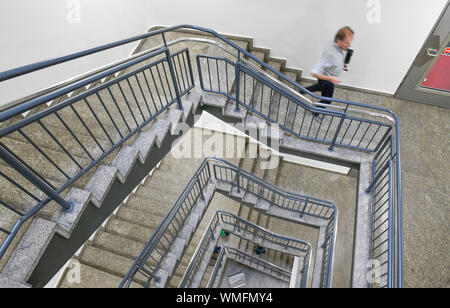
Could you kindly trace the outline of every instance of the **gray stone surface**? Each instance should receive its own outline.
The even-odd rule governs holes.
[[[123,179],[119,173],[119,170],[115,167],[103,165],[100,165],[94,175],[90,180],[86,187],[86,190],[92,193],[93,199],[93,203],[98,207],[100,207],[107,192],[113,183],[116,178],[123,182]]]
[[[221,282],[218,288],[230,288],[229,282],[227,278],[231,275],[242,272],[245,273],[246,279],[246,283],[245,288],[266,288],[270,285],[270,288],[285,288],[289,287],[289,283],[274,278],[260,271],[256,271],[249,267],[241,264],[233,260],[228,259],[223,272]]]
[[[122,282],[122,277],[116,276],[97,269],[84,264],[80,262],[80,275],[81,279],[79,282],[75,280],[73,281],[66,276],[58,288],[116,288]],[[131,287],[132,288],[142,287],[136,283],[132,282]]]
[[[69,214],[60,209],[56,212],[52,218],[52,221],[56,223],[57,227],[58,233],[68,238],[69,238],[72,231],[76,225],[81,216],[81,215],[91,199],[91,193],[87,191],[78,189],[73,187],[69,192],[65,199],[67,202],[72,202],[74,206],[73,210]]]
[[[91,267],[116,276],[120,277],[124,277],[127,273],[131,266],[135,260],[121,256],[115,254],[98,248],[90,245],[87,245],[81,257],[80,262]],[[142,275],[138,273],[135,278],[135,281],[143,285],[146,281]]]
[[[123,178],[127,178],[129,171],[130,171],[137,160],[138,156],[138,149],[133,147],[123,146],[125,147],[122,147],[119,153],[114,160],[112,164],[112,166],[118,168]],[[143,163],[143,161],[141,158],[140,162]]]
[[[448,261],[448,228],[438,227],[446,224],[446,219],[448,211],[448,169],[441,163],[448,161],[449,145],[446,133],[449,127],[449,114],[448,109],[420,104],[394,99],[388,96],[362,92],[350,89],[337,87],[336,92],[337,97],[370,104],[374,104],[391,108],[399,114],[401,129],[403,172],[404,206],[404,259],[405,263],[404,276],[405,286],[447,286],[449,274],[447,267]],[[342,211],[340,211],[340,224],[337,231],[349,234],[350,224],[342,226]],[[336,149],[340,157],[350,161],[356,161],[352,153],[345,153]],[[100,138],[104,140],[105,136],[97,126],[93,131]],[[255,55],[268,60],[270,56],[265,52],[261,53],[256,51]],[[104,111],[99,111],[100,118],[105,122],[109,121]],[[205,52],[215,48],[198,47],[194,50]],[[286,63],[281,62],[280,68],[286,73]],[[84,131],[80,124],[75,125],[74,121],[69,124]],[[89,112],[86,107],[79,105],[78,110]],[[125,89],[126,94],[132,102],[131,92]],[[95,126],[95,122],[92,118],[85,120]],[[296,80],[297,76],[288,72],[289,77]],[[113,127],[107,124],[108,131],[112,131]],[[144,46],[154,42],[146,40]],[[63,127],[56,125],[55,132]],[[125,114],[126,118],[131,120],[130,114]],[[138,114],[138,110],[133,106],[133,111]],[[285,141],[284,145],[289,147],[290,143]],[[306,142],[304,149],[309,150]],[[133,80],[132,86],[137,87]],[[339,241],[336,248],[340,249]],[[252,212],[247,212],[250,217]]]
[[[10,288],[18,289],[27,288],[31,288],[31,286],[27,284],[19,282],[16,281],[2,274],[0,274],[0,287],[1,289]]]
[[[18,246],[2,271],[3,274],[18,282],[26,283],[33,270],[51,239],[55,231],[56,224],[39,218],[35,218],[22,238]]]

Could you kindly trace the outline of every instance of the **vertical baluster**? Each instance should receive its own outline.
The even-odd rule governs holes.
[[[175,77],[174,70],[169,51],[167,49],[166,54],[166,58],[169,66],[170,74],[171,74],[174,85],[174,87],[178,103],[178,106],[180,110],[183,110],[183,108],[181,100],[180,93],[178,88],[177,81]]]
[[[113,101],[116,107],[117,108],[120,115],[128,130],[131,134],[131,130],[132,131],[127,122],[118,104],[116,99],[113,94],[109,86],[107,89],[107,90]]]
[[[144,100],[146,106],[149,113],[149,117],[153,116],[152,115],[152,114],[149,107],[148,102],[143,90],[140,82],[138,78],[138,75],[137,74],[135,75],[134,76],[136,80],[136,84],[137,83],[141,94]]]
[[[158,88],[153,72],[152,67],[153,69],[153,66],[148,69],[151,75],[153,82],[153,83],[155,86],[156,91],[158,96],[161,107],[162,108],[164,108],[160,93],[158,89]]]
[[[73,203],[69,203],[58,195],[55,190],[51,188],[46,184],[37,176],[22,164],[18,161],[8,152],[0,145],[0,157],[28,180],[51,198],[61,206],[65,212],[71,212],[74,206]],[[41,202],[38,198],[38,202]]]

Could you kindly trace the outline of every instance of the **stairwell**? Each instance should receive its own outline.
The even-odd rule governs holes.
[[[252,123],[262,128],[262,135],[271,134],[265,121],[249,113],[235,110],[234,103],[229,99],[181,86],[179,87],[189,92],[182,100],[184,111],[179,111],[174,105],[132,136],[122,145],[62,192],[61,196],[75,203],[75,212],[67,216],[53,201],[42,209],[34,219],[23,227],[0,264],[1,276],[6,285],[17,283],[25,285],[55,232],[69,239],[88,203],[100,208],[115,181],[125,184],[137,164],[143,164],[152,157],[148,154],[165,148],[166,153],[161,153],[162,162],[142,184],[120,205],[84,247],[76,259],[81,267],[81,282],[75,284],[63,278],[60,287],[117,287],[143,249],[205,156],[187,159],[170,157],[168,141],[175,139],[177,123],[192,123],[192,115],[205,109],[223,120],[242,121],[248,128]],[[20,158],[40,173],[52,186],[60,187],[80,169],[102,154],[107,147],[117,143],[121,136],[140,126],[146,119],[159,111],[146,100],[158,92],[157,81],[147,89],[140,82],[152,74],[143,74],[126,80],[122,87],[110,86],[69,108],[62,109],[60,113],[43,118],[42,123],[35,123],[1,140],[5,147],[15,153],[30,153]],[[275,169],[262,169],[264,149],[256,147],[257,156],[251,157],[251,142],[235,150],[245,152],[241,159],[229,160],[256,176],[287,190],[330,200],[330,194],[322,193],[324,185],[330,192],[345,189],[337,202],[344,205],[345,219],[341,219],[342,209],[339,205],[339,221],[335,260],[341,270],[333,274],[333,285],[351,287],[362,283],[355,273],[362,270],[348,261],[356,253],[367,249],[358,245],[365,240],[355,239],[355,228],[365,239],[367,229],[359,230],[365,223],[358,215],[366,216],[366,211],[356,211],[357,207],[369,202],[363,191],[369,181],[368,175],[371,167],[367,156],[338,148],[331,153],[326,145],[311,146],[308,141],[300,140],[282,131],[278,138],[284,150],[319,155],[333,161],[343,160],[351,164],[361,164],[359,175],[346,178],[324,173],[318,176],[319,171],[286,163],[274,153],[269,157],[277,156],[280,162]],[[237,194],[230,190],[218,189],[219,194],[212,196],[207,210],[180,258],[172,265],[173,272],[163,284],[169,287],[178,286],[212,215],[218,210],[228,210],[248,221],[281,234],[290,233],[312,242],[311,268],[319,268],[318,260],[322,260],[319,244],[323,239],[323,231],[318,223],[257,205],[251,196]],[[270,57],[270,51],[254,47],[251,39],[230,37],[237,44],[295,81],[301,80],[301,71],[288,68],[285,61]],[[7,196],[6,202],[19,211],[26,211],[37,200],[0,176],[2,197]],[[197,53],[217,55],[229,59],[233,57],[213,45],[187,41],[170,49],[173,54],[188,47],[193,64]],[[254,81],[251,90],[244,95],[252,107],[262,109],[270,100],[262,94],[264,85]],[[269,248],[263,258],[278,266],[293,267],[293,258]],[[293,129],[297,127],[289,105],[280,111],[281,102],[278,98],[278,111],[269,110],[270,114],[284,119],[283,125]],[[46,196],[24,180],[3,161],[2,170],[40,199]],[[196,32],[186,30],[167,33],[167,41],[200,36],[204,39],[220,41],[210,36],[203,36]],[[321,131],[322,123],[313,122],[311,115],[305,112],[302,119],[309,122],[308,137],[312,131],[316,137],[322,134],[327,140],[327,133]],[[8,230],[19,214],[0,207],[3,228]],[[363,134],[349,122],[340,142],[349,139],[346,132],[355,129],[356,141],[362,141],[367,132],[372,132],[369,126]],[[142,41],[135,53],[164,43],[153,37]],[[253,252],[255,244],[240,237],[236,246],[240,251]],[[130,287],[144,286],[148,278],[137,273]],[[33,242],[33,252],[24,252],[32,234],[40,234],[40,239]],[[103,99],[111,106],[124,111],[120,115],[116,113],[113,118],[104,104]],[[44,111],[49,107],[44,105],[27,114],[26,118]],[[182,64],[187,56],[178,62],[179,73],[189,78]],[[230,93],[236,93],[235,80],[226,82]],[[89,87],[89,89],[115,79],[111,76]],[[197,67],[193,65],[194,84],[199,84]],[[83,87],[70,96],[74,97],[89,90]],[[23,120],[21,115],[1,126]],[[76,136],[67,133],[67,126],[78,132]],[[35,139],[42,153],[29,143]],[[330,128],[335,118],[324,118]],[[328,178],[333,188],[320,182]],[[211,261],[207,270],[209,275],[215,264]],[[125,68],[120,74],[127,74],[132,68]],[[170,89],[169,82],[158,89]],[[311,274],[308,278],[308,285],[313,285]],[[185,137],[195,133],[193,128]],[[65,95],[60,101],[71,99]],[[198,67],[206,69],[205,62]],[[46,156],[55,163],[50,165]],[[49,130],[55,138],[49,138]],[[200,285],[206,286],[206,278]],[[23,252],[27,260],[23,262]]]

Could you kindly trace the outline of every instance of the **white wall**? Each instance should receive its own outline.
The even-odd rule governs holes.
[[[393,94],[399,85],[448,0],[278,0],[230,0],[216,1],[194,0],[155,0],[152,5],[151,16],[154,23],[168,25],[186,23],[212,28],[218,31],[233,34],[242,34],[254,38],[257,46],[270,48],[273,56],[287,59],[289,66],[304,69],[304,77],[309,77],[309,70],[319,59],[323,49],[332,40],[338,28],[345,25],[351,26],[356,32],[353,46],[355,53],[351,63],[351,72],[343,72],[342,79],[344,84]],[[380,19],[375,18],[373,9],[379,4]],[[177,7],[176,12],[167,8]]]
[[[356,32],[353,47],[355,51],[350,71],[342,74],[343,84],[390,93],[394,93],[433,26],[447,0],[258,0],[64,0],[1,0],[0,5],[0,71],[81,50],[142,33],[151,25],[163,25],[190,24],[211,28],[219,32],[253,37],[257,46],[270,48],[273,56],[288,59],[288,66],[304,69],[306,77],[310,69],[319,58],[324,47],[332,40],[337,29],[344,25],[350,25]],[[25,95],[52,83],[129,54],[134,46],[128,45],[112,52],[90,57],[67,66],[62,66],[0,84],[0,104]],[[73,23],[73,7],[67,6],[74,1],[80,3],[80,23]],[[380,4],[379,21],[372,13],[375,4]]]
[[[0,71],[2,71],[72,53],[144,33],[152,23],[148,16],[150,2],[145,0],[6,0],[0,0]],[[91,56],[77,60],[70,64],[64,64],[6,82],[0,84],[0,105],[34,92],[62,80],[129,55],[136,43],[114,49],[110,52]],[[80,6],[77,13],[77,2]]]

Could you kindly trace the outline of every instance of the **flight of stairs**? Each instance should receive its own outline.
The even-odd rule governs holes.
[[[161,146],[167,134],[173,133],[176,123],[185,121],[190,113],[195,113],[199,105],[208,110],[217,110],[216,115],[221,115],[222,119],[236,119],[246,124],[253,123],[268,126],[265,121],[245,112],[235,112],[233,104],[224,97],[203,93],[196,88],[183,99],[184,112],[176,111],[176,106],[149,125],[103,161],[101,165],[93,169],[61,194],[65,199],[75,201],[75,211],[67,216],[53,201],[41,210],[36,218],[23,229],[0,264],[2,282],[11,279],[25,285],[45,248],[55,232],[69,238],[88,202],[100,207],[115,179],[125,183],[129,171],[137,162],[142,163],[147,159],[153,145]],[[175,159],[169,164],[162,163],[160,169],[124,203],[107,223],[86,246],[79,260],[82,267],[82,277],[87,278],[81,285],[98,287],[103,280],[108,286],[117,285],[144,246],[180,191],[199,162],[187,164],[183,163],[181,168],[177,168]],[[302,151],[364,164],[360,182],[360,192],[369,180],[370,166],[368,156],[341,149],[329,153],[327,145],[312,145],[281,132],[277,137],[285,149]],[[232,37],[233,40],[256,56],[296,81],[300,80],[301,71],[287,68],[286,61],[272,58],[269,51],[254,47],[251,39]],[[27,131],[65,171],[71,175],[78,169],[61,154],[60,147],[45,138],[41,138],[42,129],[32,129]],[[69,146],[78,164],[85,166],[89,159],[70,135],[63,134],[64,124],[56,118],[45,123],[65,146]],[[238,202],[237,214],[264,227],[270,226],[271,218],[266,208],[257,210],[239,195],[234,194],[234,203]],[[88,125],[99,141],[98,145],[88,133],[80,134],[81,142],[94,157],[100,154],[100,147],[112,144],[103,130],[91,116]],[[264,170],[258,167],[261,160],[245,157],[238,163],[241,167],[276,185],[278,169]],[[52,185],[59,186],[65,178],[43,159],[38,160],[30,155],[30,161],[36,162],[35,168],[43,171]],[[0,185],[2,197],[7,196],[9,201],[20,210],[29,209],[31,198],[16,198],[22,193],[5,185]],[[176,287],[200,238],[195,235],[168,286]],[[13,138],[2,138],[1,142],[17,152],[30,153],[30,146],[25,143],[26,137],[15,134]],[[230,57],[210,46],[187,42],[173,51],[189,46],[193,60],[196,52],[207,53]],[[2,227],[8,229],[18,216],[0,206]],[[72,111],[64,119],[80,131],[86,132]],[[167,35],[167,41],[186,36],[199,36],[189,31],[178,31]],[[40,234],[40,240],[33,242],[33,253],[24,252],[33,234]],[[155,45],[154,39],[145,39],[135,52]],[[103,122],[108,122],[108,116],[102,109],[98,100],[95,105]],[[111,125],[105,129],[109,132],[120,130],[125,133],[127,128],[125,124],[117,128]],[[14,175],[15,171],[3,164],[2,169]],[[41,197],[39,192],[28,183],[26,187]],[[27,117],[47,108],[43,106],[31,112]],[[241,249],[252,247],[248,242],[242,241]],[[83,105],[79,113],[89,114],[89,110]],[[129,113],[125,117],[128,123],[134,123]],[[222,189],[221,193],[233,195],[231,191]],[[144,282],[143,277],[136,276],[139,284]],[[21,184],[20,176],[15,175],[14,179]],[[21,257],[24,253],[27,257],[25,264]],[[20,115],[8,123],[22,119]],[[193,64],[195,80],[198,75]],[[362,202],[367,198],[360,193]],[[5,236],[0,232],[0,241]],[[180,169],[185,177],[180,177]],[[63,287],[73,287],[64,283]],[[115,257],[120,261],[112,262]],[[197,231],[201,234],[201,225]],[[366,236],[363,229],[362,238]],[[134,110],[138,115],[140,110]],[[1,123],[4,128],[7,123]]]
[[[305,253],[309,251],[311,246],[307,243],[291,238],[284,237],[269,231],[235,215],[221,211],[217,211],[216,215],[209,225],[202,241],[199,245],[196,253],[189,267],[190,272],[185,274],[185,280],[181,286],[190,288],[205,287],[210,279],[211,274],[215,265],[214,261],[216,256],[213,252],[215,247],[224,247],[234,248],[251,256],[264,260],[270,264],[292,273],[293,256],[305,257]],[[255,249],[259,246],[264,247],[266,251],[262,255],[257,255]],[[226,230],[229,234],[226,236],[220,235],[222,230]],[[300,285],[298,280],[296,286]],[[309,264],[309,257],[307,261]]]

